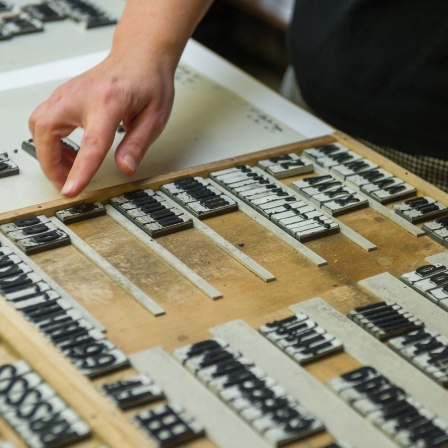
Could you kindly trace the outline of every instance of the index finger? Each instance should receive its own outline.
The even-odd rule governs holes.
[[[66,180],[61,192],[64,196],[73,197],[80,193],[89,183],[100,167],[112,145],[114,140],[117,128],[122,119],[122,115],[119,110],[108,110],[106,115],[103,110],[99,113],[92,112],[89,116],[86,125],[80,149]]]
[[[30,129],[36,148],[36,154],[42,169],[47,178],[52,182],[58,191],[60,191],[65,181],[71,166],[71,160],[65,156],[61,143],[61,138],[66,137],[78,126],[76,120],[71,118],[67,111],[61,112],[60,107],[53,106],[51,111],[48,110],[48,105],[44,102],[33,114],[30,118]]]

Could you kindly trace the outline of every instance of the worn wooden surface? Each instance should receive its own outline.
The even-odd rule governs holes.
[[[368,253],[340,234],[333,235],[306,243],[308,247],[327,260],[329,265],[317,267],[282,242],[267,230],[240,211],[209,219],[204,222],[227,240],[276,276],[276,281],[266,283],[246,269],[194,228],[162,237],[157,241],[222,293],[223,299],[212,301],[142,243],[108,216],[70,225],[71,229],[103,257],[166,310],[166,315],[154,317],[99,269],[72,246],[63,247],[32,256],[34,260],[60,285],[86,308],[106,327],[108,338],[127,354],[158,346],[169,352],[181,346],[210,338],[209,328],[240,317],[255,328],[269,321],[291,315],[288,305],[319,296],[344,313],[358,306],[377,301],[356,285],[359,280],[387,271],[396,277],[425,263],[423,258],[446,250],[426,236],[417,238],[368,207],[337,218],[378,246],[377,250]],[[113,410],[119,416],[109,417],[113,407],[92,387],[132,374],[131,368],[91,381],[83,378],[68,365],[65,379],[61,371],[66,362],[41,338],[32,336],[35,332],[25,320],[0,301],[0,311],[9,323],[0,327],[0,334],[7,346],[14,346],[18,356],[29,360],[67,400],[87,419],[89,405],[96,414],[89,417],[94,423],[95,439],[78,446],[95,446],[97,440],[107,441],[108,426],[126,420],[120,411]],[[303,148],[331,142],[336,139],[417,187],[420,195],[427,194],[448,205],[447,195],[341,133],[335,135],[257,153],[93,193],[84,194],[75,200],[66,199],[0,215],[0,223],[35,213],[50,216],[56,211],[72,204],[97,200],[106,202],[107,198],[140,188],[157,188],[164,183],[190,175],[206,175],[212,171],[244,163],[254,164],[256,160],[293,151],[300,153]],[[323,382],[359,366],[358,361],[342,353],[309,364],[305,369]],[[324,433],[292,445],[299,447],[320,447],[334,439]],[[202,447],[214,446],[212,441],[202,440],[187,446]],[[128,428],[124,422],[115,429],[125,435]],[[133,437],[142,437],[137,428],[130,428]],[[12,354],[4,352],[1,346],[0,362]],[[0,433],[9,435],[10,429],[1,430],[5,425],[0,423]],[[38,362],[38,355],[45,356],[48,362]],[[285,185],[301,177],[284,180]],[[109,441],[109,446],[126,446],[114,443]],[[92,397],[81,403],[81,397]]]

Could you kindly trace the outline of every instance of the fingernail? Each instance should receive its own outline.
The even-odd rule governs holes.
[[[70,193],[73,189],[75,185],[74,181],[70,180],[64,184],[64,185],[61,191],[62,196],[63,195],[67,195],[70,194]]]
[[[137,164],[135,160],[132,156],[128,154],[123,157],[123,162],[126,167],[133,173],[135,172],[137,168]]]

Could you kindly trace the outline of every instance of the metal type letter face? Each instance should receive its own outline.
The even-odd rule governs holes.
[[[193,227],[193,220],[176,207],[171,207],[161,195],[149,189],[136,191],[117,197],[111,198],[109,201],[112,206],[142,229],[146,233],[154,238],[172,233],[189,228]]]
[[[1,17],[1,25],[2,29],[6,30],[12,37],[31,33],[42,32],[44,29],[43,25],[41,21],[36,19],[25,13],[19,12],[18,14],[14,14]]]
[[[393,206],[394,211],[405,219],[412,223],[417,223],[441,217],[448,213],[447,207],[430,197],[426,196],[424,197],[419,197],[408,200]]]
[[[304,364],[312,361],[320,357],[339,351],[343,349],[342,343],[338,339],[331,335],[304,314],[301,314],[287,318],[282,321],[277,321],[266,324],[260,328],[260,332],[273,342],[279,348],[299,363]]]
[[[76,205],[70,208],[58,211],[54,215],[65,224],[70,224],[81,221],[97,217],[106,215],[106,210],[104,206],[98,202],[93,203],[85,203]]]
[[[348,317],[360,326],[377,338],[382,340],[391,338],[391,337],[410,332],[422,327],[424,324],[410,313],[406,312],[401,306],[394,303],[379,302],[371,305],[356,308],[348,313]]]
[[[150,410],[144,411],[136,415],[135,421],[154,441],[160,447],[173,447],[191,440],[195,439],[204,435],[204,428],[192,418],[188,416],[182,408],[174,404],[162,405]]]
[[[90,435],[90,428],[58,397],[53,389],[43,382],[42,378],[31,370],[28,364],[23,361],[18,361],[12,364],[5,364],[0,366],[0,411],[3,416],[22,438],[27,446],[39,448],[45,447],[58,448],[70,443],[80,441]]]
[[[18,166],[11,161],[7,153],[4,153],[0,154],[0,178],[8,177],[11,176],[19,174],[20,171]]]
[[[267,159],[257,162],[257,166],[276,178],[279,179],[296,176],[297,175],[313,172],[314,169],[313,164],[293,153]]]
[[[237,210],[238,204],[216,187],[212,185],[209,181],[200,177],[192,177],[179,180],[172,183],[163,185],[160,189],[163,191],[175,201],[199,219],[204,219]]]
[[[11,223],[5,224],[0,226],[0,230],[18,247],[27,254],[33,254],[55,248],[70,244],[70,239],[68,235],[48,221],[45,216],[28,216],[30,217],[21,218]]]
[[[117,23],[116,17],[110,15],[101,9],[95,4],[92,2],[84,0],[59,0],[56,4],[63,14],[64,13],[69,18],[79,23],[84,29],[88,29],[111,25]]]
[[[118,406],[122,409],[128,409],[134,407],[160,399],[164,397],[163,390],[146,375],[139,375],[112,383],[108,383],[101,386],[101,390]]]
[[[272,379],[268,377],[248,359],[231,347],[223,340],[216,338],[176,349],[174,355],[185,367],[191,371],[212,390],[216,392],[229,407],[239,414],[273,445],[277,446],[287,442],[300,439],[323,429],[322,423],[314,417],[280,386]],[[312,349],[311,345],[317,348],[318,342],[310,337],[308,348]],[[276,331],[267,324],[269,330]],[[285,324],[287,328],[293,323]]]

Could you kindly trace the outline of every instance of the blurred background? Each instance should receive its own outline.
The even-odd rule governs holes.
[[[285,35],[287,26],[291,17],[294,0],[223,0],[215,2],[193,36],[197,40],[273,89],[278,91],[287,62],[285,43]]]

